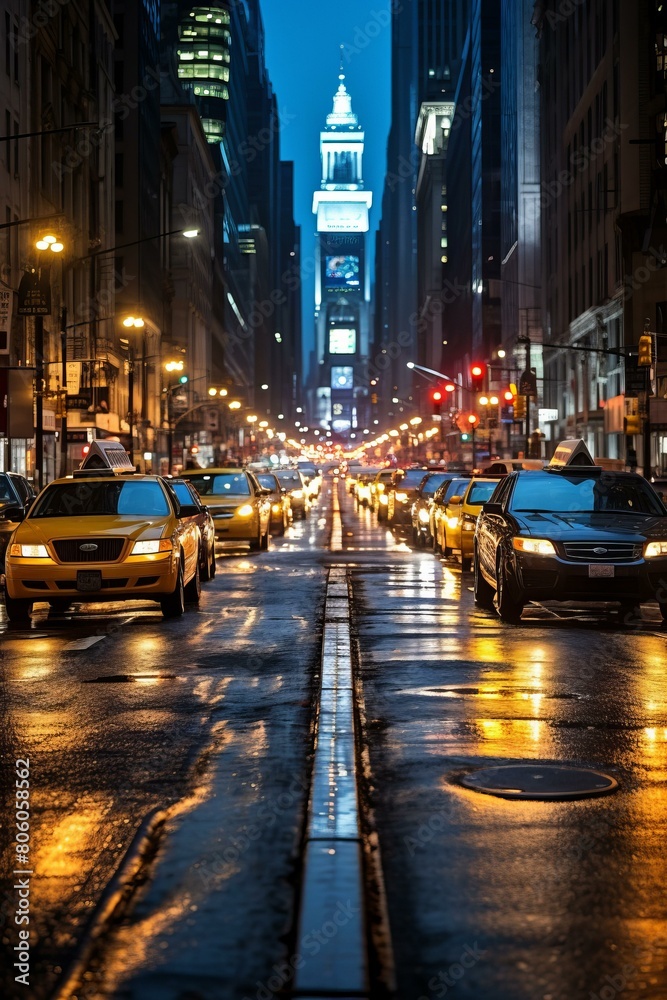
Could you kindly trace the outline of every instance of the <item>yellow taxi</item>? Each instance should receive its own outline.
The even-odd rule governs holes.
[[[192,516],[196,508],[181,504],[168,482],[158,476],[119,474],[110,469],[79,471],[72,476],[53,481],[42,491],[12,535],[6,555],[5,606],[10,622],[28,621],[35,602],[47,601],[54,610],[65,611],[75,601],[91,602],[148,599],[158,601],[166,618],[181,615],[187,602],[199,602],[201,533]]]
[[[205,470],[185,471],[179,476],[192,484],[213,517],[217,542],[236,543],[247,543],[251,551],[267,550],[270,544],[271,498],[272,491],[261,486],[254,473],[237,468],[213,468]]]
[[[463,571],[469,571],[472,564],[474,535],[477,519],[484,503],[488,501],[498,485],[499,478],[489,478],[473,477],[466,485],[465,489],[461,494],[449,496],[444,519],[444,539],[443,552],[446,557],[454,554],[458,555]]]

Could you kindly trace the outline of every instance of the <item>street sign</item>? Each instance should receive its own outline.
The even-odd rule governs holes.
[[[66,362],[67,396],[78,396],[80,392],[81,375],[82,367],[82,363],[78,361]]]
[[[17,314],[24,316],[43,316],[51,314],[51,297],[50,272],[48,268],[43,268],[38,272],[26,272],[21,279],[18,292],[18,305]]]
[[[537,397],[537,387],[536,370],[532,369],[529,371],[527,370],[522,373],[520,377],[518,389],[521,396]]]

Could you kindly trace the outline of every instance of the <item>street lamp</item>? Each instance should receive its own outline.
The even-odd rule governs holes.
[[[134,465],[134,346],[128,339],[127,343],[128,357],[128,417],[131,459]],[[122,324],[125,329],[144,330],[146,321],[140,316],[129,315],[123,319]],[[142,399],[145,398],[145,387],[143,383],[144,365],[144,358],[142,358]],[[142,352],[145,356],[145,339],[142,333]]]
[[[479,419],[476,414],[471,414],[467,417],[471,428],[472,444],[472,468],[474,472],[476,464],[476,457],[475,434],[476,429]]]
[[[37,314],[35,318],[35,342],[34,346],[35,362],[35,385],[36,389],[35,406],[35,476],[40,490],[44,483],[43,465],[44,455],[43,421],[44,385],[44,334],[43,315]],[[53,253],[58,254],[64,250],[64,244],[54,235],[49,233],[39,238],[35,243],[35,248],[40,254],[48,250]],[[50,312],[50,289],[48,311]],[[39,271],[42,265],[40,260]]]

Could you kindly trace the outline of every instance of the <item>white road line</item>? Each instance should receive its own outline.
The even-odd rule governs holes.
[[[333,552],[337,552],[342,551],[343,547],[342,540],[342,524],[341,513],[338,489],[338,478],[334,478],[332,500],[333,522],[330,549]]]

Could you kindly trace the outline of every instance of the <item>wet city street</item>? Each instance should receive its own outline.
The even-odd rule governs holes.
[[[367,509],[356,510],[343,482],[326,477],[318,505],[264,553],[218,552],[217,575],[182,618],[168,622],[148,603],[78,606],[63,616],[39,606],[28,629],[2,625],[2,751],[6,759],[29,758],[32,800],[31,861],[32,995],[181,1000],[285,996],[459,997],[463,1000],[575,1000],[667,997],[667,932],[664,921],[667,717],[664,679],[667,637],[656,605],[642,605],[642,621],[623,622],[613,606],[528,606],[517,626],[473,605],[472,574],[391,532]],[[335,571],[348,579],[358,741],[356,761],[364,861],[362,894],[368,941],[358,942],[367,964],[363,992],[305,993],[288,968],[305,939],[303,913],[304,851],[316,721],[325,711],[318,701],[327,580]],[[616,780],[613,794],[571,801],[521,801],[484,794],[461,785],[463,777],[489,765],[534,764],[591,768]],[[5,939],[13,935],[14,883],[4,879],[2,915]],[[111,892],[121,888],[127,897],[113,920],[99,919]],[[9,998],[28,995],[5,968],[1,993]],[[356,906],[342,886],[327,920]],[[344,770],[331,765],[329,785],[344,784]],[[324,933],[320,959],[339,946]],[[138,861],[129,878],[127,851]]]

